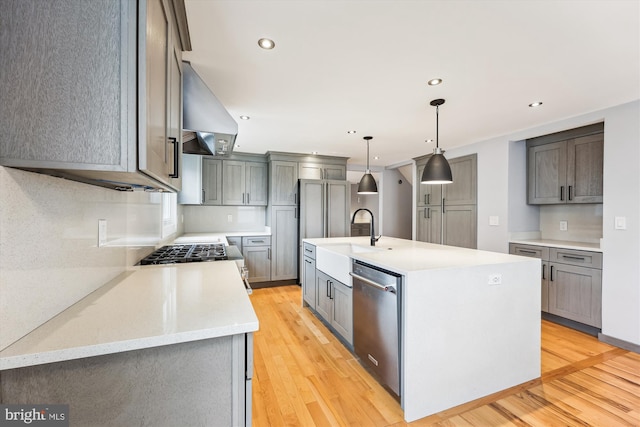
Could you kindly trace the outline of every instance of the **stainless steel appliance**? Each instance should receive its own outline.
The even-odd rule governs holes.
[[[401,389],[400,378],[400,360],[401,293],[402,275],[354,260],[352,264],[353,302],[353,317],[354,349],[362,364],[376,376],[379,382],[399,398]]]
[[[248,270],[244,265],[244,259],[238,249],[234,246],[227,247],[224,243],[199,243],[197,244],[177,244],[164,246],[156,250],[144,258],[138,263],[141,265],[151,265],[214,261],[221,260],[232,260],[236,262],[242,279],[249,295],[253,292],[248,282],[249,276]]]

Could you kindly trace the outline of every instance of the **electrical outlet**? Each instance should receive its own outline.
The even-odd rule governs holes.
[[[99,219],[98,222],[98,247],[101,247],[106,245],[107,241],[107,220],[105,219]]]
[[[502,284],[502,275],[500,274],[490,274],[488,277],[488,284],[491,285],[498,285]]]
[[[559,227],[560,231],[567,231],[568,229],[568,221],[564,220],[563,219],[560,223]]]
[[[228,215],[227,216],[227,220],[230,224],[233,220],[232,215],[230,214]]]

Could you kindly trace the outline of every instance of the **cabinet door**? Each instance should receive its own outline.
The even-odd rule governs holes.
[[[473,155],[465,156],[448,160],[452,171],[453,181],[451,184],[442,185],[442,197],[447,205],[471,205],[477,203],[476,190],[477,174],[476,170],[477,166],[477,155]]]
[[[173,187],[177,189],[181,189],[183,169],[182,154],[182,62],[182,53],[176,40],[171,44],[169,66],[169,102],[167,107],[168,117],[168,127],[167,131],[170,144],[168,154],[168,162],[171,172],[169,176],[170,182]],[[173,39],[178,38],[174,31]]]
[[[268,169],[266,163],[252,162],[245,162],[245,169],[246,176],[245,181],[245,200],[243,204],[255,206],[266,206],[268,201]]]
[[[320,270],[316,270],[316,310],[318,314],[328,322],[331,322],[333,306],[331,298],[331,278]]]
[[[350,200],[350,184],[345,181],[326,181],[327,203],[327,237],[342,237],[350,235],[350,220],[349,216]]]
[[[297,207],[293,206],[273,206],[271,213],[272,247],[271,274],[271,280],[277,280],[296,279],[298,276],[298,260]]]
[[[323,179],[323,172],[322,165],[313,163],[300,163],[298,167],[299,167],[298,175],[300,180],[301,179],[319,180]]]
[[[303,262],[303,275],[302,279],[303,297],[303,301],[307,303],[310,307],[316,310],[316,264],[315,259],[305,256]]]
[[[270,281],[270,264],[271,266],[270,255],[271,250],[270,246],[247,246],[243,245],[243,254],[245,265],[249,271],[249,282],[259,282]]]
[[[223,186],[222,191],[222,197],[223,205],[244,205],[246,196],[245,191],[246,185],[245,162],[241,161],[223,160],[222,171],[223,178],[222,181]]]
[[[140,170],[164,182],[167,181],[172,167],[169,163],[173,145],[169,143],[167,135],[168,65],[170,26],[170,13],[164,0],[146,0],[146,20],[141,27],[141,31],[145,31],[144,42],[140,50],[145,53],[138,56],[138,64],[144,86],[139,92],[139,106],[140,140],[138,146],[139,154],[138,165]]]
[[[549,280],[549,312],[559,316],[595,327],[601,328],[601,315],[602,287],[601,270],[556,263],[550,263]]]
[[[443,215],[443,244],[448,245],[475,249],[477,246],[477,220],[476,205],[471,205],[449,206],[445,205],[445,212]]]
[[[416,183],[417,191],[417,206],[422,206],[433,205],[431,206],[441,205],[442,193],[442,185],[422,184],[420,182],[425,165],[420,165],[417,169]]]
[[[298,165],[297,162],[279,161],[271,161],[271,181],[270,196],[272,205],[289,205],[293,206],[297,204]]]
[[[352,290],[353,289],[340,282],[331,278],[332,299],[333,305],[333,311],[331,320],[331,324],[334,328],[349,344],[353,344],[353,313]]]
[[[435,207],[421,207],[417,209],[416,222],[416,240],[425,242],[438,244],[442,243],[441,239],[442,233],[441,234],[442,221],[441,207],[437,206]]]
[[[567,154],[566,145],[566,140],[553,143],[528,147],[527,153],[528,171],[528,204],[551,204],[564,203],[565,198]]]
[[[220,160],[209,158],[203,158],[202,177],[202,203],[206,205],[220,205],[222,202],[222,161]]]
[[[602,203],[603,199],[603,134],[596,134],[569,140],[567,144],[567,203]]]
[[[542,270],[541,275],[541,311],[545,312],[549,312],[549,261],[543,261],[541,266]]]
[[[323,173],[324,179],[333,180],[346,180],[346,165],[340,165],[324,164],[323,167]]]

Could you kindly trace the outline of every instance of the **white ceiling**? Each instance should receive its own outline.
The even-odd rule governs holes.
[[[276,0],[185,0],[193,51],[184,54],[239,124],[238,151],[253,153],[280,151],[351,157],[349,163],[363,165],[366,161],[366,144],[361,137],[371,134],[371,165],[390,166],[433,151],[433,145],[424,141],[435,136],[435,107],[428,105],[432,99],[443,98],[447,101],[440,109],[439,143],[444,150],[635,100],[640,98],[640,0],[503,0],[454,1]],[[273,39],[277,45],[272,51],[259,48],[256,41],[264,36]],[[425,82],[434,77],[445,79],[442,85],[430,87]],[[528,108],[532,101],[543,101],[542,107]],[[247,122],[239,119],[242,114],[252,117]]]

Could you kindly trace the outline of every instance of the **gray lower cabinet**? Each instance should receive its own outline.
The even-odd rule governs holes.
[[[303,305],[305,303],[314,310],[316,310],[316,269],[315,250],[315,246],[308,243],[303,243],[303,253],[302,284]]]
[[[184,8],[183,0],[107,0],[95,2],[72,0],[64,2],[64,8],[58,2],[29,2],[8,0],[0,2],[3,35],[0,39],[0,49],[3,53],[0,69],[0,91],[3,95],[3,107],[0,111],[4,139],[0,145],[0,164],[33,170],[116,189],[147,188],[180,189],[182,52],[189,47],[185,20],[176,18]]]
[[[347,342],[352,345],[353,343],[353,304],[352,289],[341,282],[328,275],[320,270],[316,270],[316,312]]]
[[[235,205],[266,206],[268,201],[268,172],[267,163],[238,161],[239,160],[223,160],[222,167],[223,182],[222,197],[223,205]]]
[[[477,215],[476,204],[473,205],[445,205],[443,211],[442,218],[442,243],[446,245],[476,249],[477,245]],[[432,215],[438,215],[432,212]]]
[[[294,279],[298,278],[298,210],[297,206],[272,206],[271,211],[272,254],[271,259],[271,281]]]
[[[271,236],[249,236],[242,239],[242,249],[245,265],[249,270],[249,283],[271,281]]]
[[[601,328],[602,282],[602,254],[598,252],[585,251],[533,245],[529,245],[510,243],[510,253],[518,255],[534,257],[541,259],[541,303],[542,311],[597,328]]]
[[[238,236],[226,236],[226,238],[230,246],[236,246],[242,253],[242,237]]]
[[[69,426],[127,426],[138,425],[161,426],[204,426],[219,425],[230,426],[251,425],[253,358],[253,334],[248,333],[163,346],[1,371],[0,376],[0,403],[20,404],[35,403],[63,403],[69,405]]]

